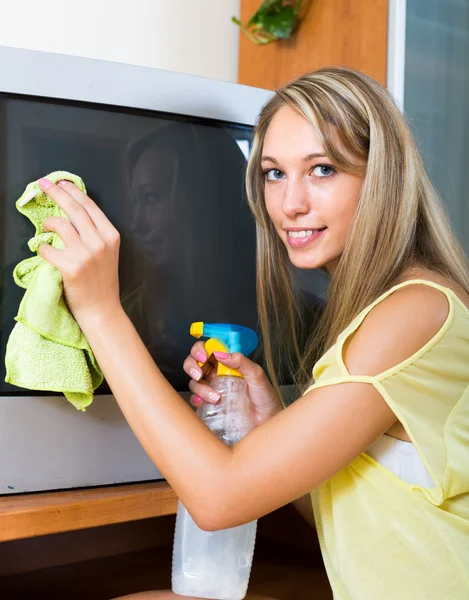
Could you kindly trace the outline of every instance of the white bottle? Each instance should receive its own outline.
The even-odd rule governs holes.
[[[200,530],[180,501],[178,507],[173,553],[172,591],[183,596],[194,596],[199,598],[219,600],[242,600],[246,596],[254,550],[257,520],[234,528],[210,532]],[[205,404],[197,410],[197,414],[218,437],[230,446],[237,442],[253,428],[249,416],[249,400],[246,393],[246,382],[242,378],[229,375],[217,376],[210,386],[221,394],[221,400],[215,405]]]

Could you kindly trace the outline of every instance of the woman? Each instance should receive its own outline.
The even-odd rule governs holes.
[[[96,205],[69,183],[56,186],[44,181],[41,186],[71,218],[47,220],[47,229],[58,233],[67,247],[62,251],[43,245],[41,255],[62,271],[69,307],[82,328],[132,429],[201,528],[213,531],[246,523],[310,493],[324,560],[336,600],[455,599],[469,597],[469,478],[466,467],[469,459],[469,279],[465,258],[454,238],[405,122],[384,88],[366,76],[347,69],[331,68],[310,73],[279,90],[261,112],[247,174],[248,196],[257,221],[259,304],[270,384],[262,369],[243,356],[217,354],[216,359],[243,372],[249,387],[255,429],[231,449],[223,445],[195,416],[157,369],[119,304],[117,273],[119,235]],[[301,398],[282,411],[276,386],[276,362],[290,340],[294,358],[298,351],[296,336],[299,331],[288,276],[288,262],[302,269],[326,268],[331,277],[329,299],[319,328],[301,359],[298,371],[305,390]],[[216,401],[197,360],[208,362],[201,345],[196,343],[183,367],[192,377],[193,404]],[[311,375],[310,362],[319,345],[323,353]],[[171,592],[155,592],[147,598],[170,598]],[[270,331],[283,345],[269,344]]]

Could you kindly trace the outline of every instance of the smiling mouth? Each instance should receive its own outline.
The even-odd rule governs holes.
[[[309,237],[318,232],[322,231],[327,228],[323,227],[325,228],[317,229],[306,230],[294,231],[287,231],[287,235],[290,237],[295,238],[302,238]]]
[[[294,231],[290,230],[287,231],[287,238],[288,244],[292,247],[301,247],[305,246],[319,238],[323,232],[328,228],[326,227],[319,229],[298,230]]]

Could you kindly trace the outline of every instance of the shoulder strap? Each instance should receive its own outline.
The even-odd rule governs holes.
[[[346,338],[357,329],[364,319],[372,309],[397,290],[410,285],[420,284],[435,288],[444,293],[448,300],[449,304],[451,308],[453,298],[452,297],[452,291],[448,288],[427,280],[419,279],[412,279],[400,283],[392,287],[380,296],[359,313],[346,329],[339,335],[339,339],[343,336]]]
[[[452,291],[448,288],[427,280],[419,279],[413,279],[399,283],[388,290],[362,311],[338,337],[336,352],[337,361],[343,374],[349,375],[348,371],[343,360],[343,346],[348,337],[356,331],[373,308],[397,290],[410,285],[419,284],[435,288],[442,292],[448,300],[449,310],[447,318],[444,324],[434,337],[420,350],[422,352],[435,343],[447,329],[452,322],[454,311],[454,301]],[[381,374],[380,378],[389,374],[403,367],[403,363]],[[411,362],[411,359],[416,359],[415,355],[404,363]]]

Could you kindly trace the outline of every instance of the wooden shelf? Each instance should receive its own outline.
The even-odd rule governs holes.
[[[0,542],[88,528],[172,514],[177,510],[177,496],[167,482],[150,483],[85,489],[71,491],[64,491],[0,497]]]

